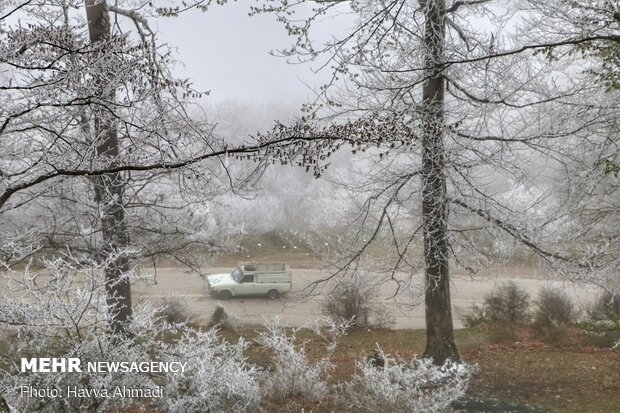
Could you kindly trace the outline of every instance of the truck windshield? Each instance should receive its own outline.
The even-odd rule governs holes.
[[[238,283],[239,283],[243,276],[243,273],[241,269],[240,268],[236,268],[231,274],[231,277]]]

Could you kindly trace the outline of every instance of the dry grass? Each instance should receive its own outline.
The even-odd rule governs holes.
[[[533,328],[517,325],[511,327],[509,337],[504,336],[507,326],[494,323],[456,331],[456,342],[466,363],[478,365],[479,371],[475,376],[468,391],[468,396],[475,398],[504,400],[543,407],[552,412],[573,413],[620,412],[620,350],[600,349],[592,345],[579,329],[571,329],[562,346],[558,347],[547,344]],[[425,340],[425,330],[396,330],[379,329],[354,331],[343,338],[333,358],[336,367],[331,379],[332,383],[348,380],[355,371],[355,362],[372,354],[378,343],[387,353],[399,354],[404,360],[423,352]],[[271,366],[271,358],[254,340],[257,336],[256,328],[220,331],[226,340],[234,341],[243,336],[249,343],[247,354],[249,361],[265,367]],[[322,357],[325,353],[323,341],[312,333],[303,331],[298,337],[306,342],[306,350],[311,359]],[[339,411],[339,406],[329,399],[324,404],[311,406],[299,405],[300,410],[319,412]],[[266,411],[281,411],[277,405],[266,406]],[[4,344],[0,339],[0,348]]]
[[[315,256],[311,249],[301,241],[295,241],[287,238],[276,232],[270,232],[265,234],[253,235],[249,234],[244,236],[240,243],[240,251],[222,256],[212,258],[210,265],[217,267],[229,267],[238,265],[240,262],[281,261],[285,261],[291,267],[304,269],[307,268],[316,268],[320,263],[319,257]]]
[[[468,391],[469,397],[501,400],[543,407],[551,412],[582,413],[599,412],[604,413],[620,411],[620,351],[597,348],[591,345],[580,330],[572,329],[561,347],[549,345],[531,328],[515,324],[509,329],[503,324],[486,324],[475,328],[456,331],[456,339],[463,359],[468,363],[478,365],[479,369]],[[333,383],[348,380],[355,371],[355,362],[372,354],[378,343],[387,353],[398,354],[405,360],[424,351],[425,330],[395,330],[379,329],[355,331],[344,337],[333,358],[336,367],[331,379]],[[310,333],[302,333],[301,338],[307,341],[306,348],[310,358],[319,358],[325,354],[321,340]],[[252,345],[247,353],[250,360],[264,366],[270,365],[269,355],[263,353],[257,345]],[[238,330],[234,332],[226,332],[228,340],[233,340],[242,336],[251,341],[256,335],[255,330]],[[314,412],[331,411],[336,407],[328,402],[324,406],[311,406]],[[277,405],[268,410],[278,411]]]

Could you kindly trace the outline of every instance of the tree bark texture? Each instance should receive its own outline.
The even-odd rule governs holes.
[[[446,166],[446,152],[443,139],[444,127],[444,96],[445,80],[443,76],[441,64],[444,57],[445,27],[445,17],[446,9],[445,0],[429,0],[425,5],[426,20],[424,44],[426,81],[423,86],[422,159],[422,208],[424,225],[425,291],[425,310],[427,341],[424,356],[432,358],[435,364],[441,365],[447,360],[459,361],[460,357],[454,341],[450,294],[448,230],[447,224],[448,214],[445,170]]]
[[[132,317],[131,286],[128,278],[129,262],[127,254],[123,251],[130,245],[123,201],[125,182],[121,172],[93,177],[95,200],[99,207],[104,259],[108,261],[105,270],[105,277],[108,306],[111,310],[110,331],[116,339],[130,336],[129,323]],[[100,104],[94,107],[94,136],[96,140],[96,150],[98,157],[114,163],[119,154],[119,141],[116,123],[112,113],[114,107],[107,108],[103,105],[114,105],[116,98],[115,87],[111,83],[112,73],[98,73],[93,81],[96,97],[100,99]],[[92,45],[110,40],[111,32],[107,1],[85,0],[90,41]]]

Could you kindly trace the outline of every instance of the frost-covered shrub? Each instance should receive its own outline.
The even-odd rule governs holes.
[[[484,301],[484,305],[486,316],[492,321],[524,322],[529,320],[529,312],[530,298],[527,292],[512,281],[498,285],[491,293],[485,296]]]
[[[610,292],[604,292],[591,304],[587,310],[587,317],[592,320],[612,320],[612,321],[620,319],[620,294],[614,294]]]
[[[599,347],[608,348],[615,348],[620,341],[620,319],[614,321],[612,320],[595,320],[588,319],[578,322],[576,325],[582,329],[591,343]]]
[[[570,331],[569,324],[573,322],[576,315],[573,302],[570,298],[563,290],[547,286],[543,286],[539,291],[537,300],[535,304],[534,317],[534,325],[536,329],[542,336],[543,340],[549,344],[556,346],[560,346],[565,343]]]
[[[487,321],[490,321],[486,317],[485,311],[483,307],[477,304],[472,304],[469,309],[468,312],[463,315],[462,320],[465,327],[470,328],[474,327]]]
[[[414,359],[409,363],[399,362],[378,348],[378,353],[382,362],[378,367],[376,362],[366,360],[358,365],[359,373],[354,376],[351,381],[344,384],[343,389],[344,395],[353,410],[363,412],[384,412],[397,413],[436,412],[443,411],[455,400],[464,395],[473,369],[463,364],[448,362],[442,366],[435,366],[430,359]]]
[[[167,322],[171,324],[186,323],[193,321],[195,315],[191,312],[186,304],[176,297],[167,297],[161,301],[161,308],[155,316],[163,318]]]
[[[327,347],[328,355],[314,362],[309,360],[305,351],[305,342],[299,343],[297,335],[301,328],[293,329],[289,334],[281,327],[277,318],[270,323],[266,325],[266,330],[260,333],[258,340],[262,347],[270,353],[274,364],[273,369],[267,370],[263,375],[261,387],[266,399],[276,399],[283,401],[292,398],[316,402],[321,401],[328,391],[328,385],[326,381],[333,366],[329,357],[336,347],[337,340],[346,332],[346,323],[337,323],[329,322],[328,335],[324,335],[316,324],[313,329],[317,334],[327,340]]]
[[[188,362],[189,369],[184,374],[172,375],[166,379],[165,398],[161,399],[166,411],[175,412],[238,412],[255,411],[260,400],[260,392],[257,380],[257,373],[253,366],[247,364],[243,353],[246,348],[245,342],[241,340],[235,345],[223,342],[214,329],[205,332],[197,331],[184,331],[180,339],[169,345],[162,345],[160,352],[165,360],[183,360]]]
[[[586,317],[576,324],[581,328],[592,343],[600,347],[610,348],[611,347],[615,348],[620,347],[620,295],[614,294],[607,292],[598,297],[589,307],[586,312]]]
[[[134,304],[131,322],[127,330],[131,332],[131,337],[115,337],[109,330],[109,319],[115,310],[107,303],[102,264],[92,262],[87,265],[68,257],[43,262],[45,269],[32,272],[29,267],[20,273],[6,270],[8,300],[0,304],[0,326],[6,334],[6,349],[0,356],[0,393],[16,411],[65,412],[105,412],[136,406],[144,406],[171,412],[252,411],[258,406],[260,395],[254,369],[247,364],[243,356],[244,343],[230,344],[220,339],[215,330],[201,331],[181,323],[171,324],[156,315],[162,311],[145,303]],[[88,362],[147,362],[170,361],[187,363],[183,373],[124,372],[91,372],[84,368]],[[21,357],[80,358],[82,372],[58,373],[21,372]],[[60,389],[65,396],[68,388],[85,389],[92,393],[87,397],[21,397],[21,386],[32,386],[38,389]],[[102,388],[112,395],[117,388],[164,388],[164,397],[145,399],[132,396],[116,397],[102,397]]]
[[[351,320],[352,327],[364,328],[371,327],[387,327],[394,322],[386,310],[385,306],[377,302],[380,290],[385,280],[372,273],[358,270],[351,275],[337,278],[329,287],[330,288],[322,307],[323,313],[328,317],[340,320]]]
[[[538,298],[536,302],[534,317],[534,323],[539,327],[554,327],[565,326],[572,322],[575,316],[574,304],[568,295],[562,290],[546,286],[539,291]]]
[[[464,324],[470,328],[485,321],[520,322],[528,322],[530,319],[529,309],[530,303],[530,298],[527,292],[512,281],[508,281],[495,287],[489,294],[485,295],[482,306],[473,305],[469,313],[464,316]]]

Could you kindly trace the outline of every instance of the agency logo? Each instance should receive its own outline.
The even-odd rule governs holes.
[[[79,358],[21,358],[21,372],[42,372],[47,373],[54,372],[52,373],[61,372],[82,372],[80,366],[81,362]]]
[[[35,373],[80,372],[85,371],[91,373],[107,373],[111,372],[130,373],[184,373],[188,362],[163,362],[149,361],[145,362],[109,361],[91,361],[86,363],[83,367],[80,358],[21,358],[21,373],[31,372]]]

